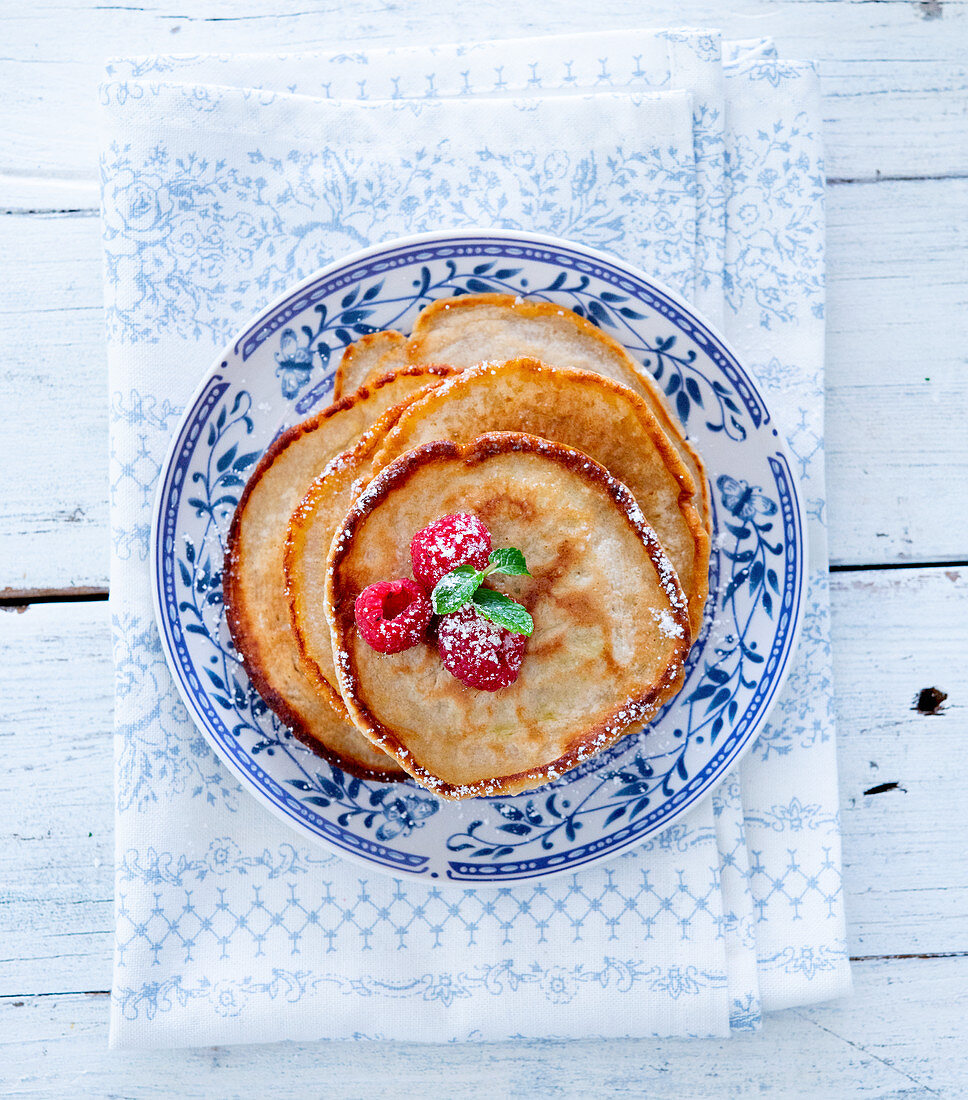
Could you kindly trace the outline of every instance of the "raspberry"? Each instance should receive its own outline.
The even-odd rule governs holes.
[[[485,619],[469,604],[456,611],[440,618],[438,629],[438,649],[442,662],[449,672],[468,686],[487,691],[495,691],[516,681],[522,663],[526,640],[524,635],[511,632]]]
[[[364,589],[355,600],[355,621],[364,640],[376,651],[385,654],[397,653],[410,648],[425,638],[432,614],[431,602],[414,580],[406,579],[379,582]]]
[[[491,536],[486,526],[474,515],[466,513],[444,515],[417,533],[411,541],[410,552],[414,576],[430,592],[443,576],[459,566],[469,564],[481,572],[486,568],[492,547]]]

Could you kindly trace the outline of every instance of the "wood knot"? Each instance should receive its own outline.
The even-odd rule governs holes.
[[[923,715],[938,715],[942,713],[941,706],[948,697],[946,693],[935,687],[926,687],[921,690],[912,709]]]

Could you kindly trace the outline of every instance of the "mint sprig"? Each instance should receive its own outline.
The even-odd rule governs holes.
[[[509,575],[530,575],[526,565],[525,557],[521,551],[516,548],[505,548],[492,551],[489,556],[489,566],[485,571],[484,576],[497,572]]]
[[[431,592],[431,602],[435,613],[443,615],[456,611],[470,601],[484,579],[484,574],[469,565],[463,565],[444,575]]]
[[[474,606],[481,615],[493,623],[512,632],[529,636],[533,633],[534,625],[532,617],[524,607],[509,597],[497,591],[481,586],[474,594],[472,600]]]
[[[523,552],[515,548],[503,548],[490,552],[487,569],[480,571],[469,565],[462,565],[446,574],[435,586],[430,597],[434,612],[440,615],[450,614],[471,602],[484,618],[512,632],[528,636],[532,634],[534,626],[531,616],[523,606],[507,596],[492,589],[481,587],[485,578],[494,573],[513,575],[530,575]]]

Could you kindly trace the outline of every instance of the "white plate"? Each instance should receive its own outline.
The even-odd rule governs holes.
[[[395,875],[484,883],[548,877],[609,858],[669,824],[710,791],[754,741],[785,678],[799,628],[805,584],[805,525],[801,500],[787,453],[759,388],[718,336],[681,299],[643,273],[605,254],[553,238],[518,233],[461,231],[417,236],[371,248],[324,268],[264,311],[217,360],[184,415],[162,471],[152,536],[153,591],[165,655],[190,714],[214,748],[253,794],[303,834],[322,841],[342,855]],[[363,333],[389,327],[408,332],[419,310],[438,297],[495,290],[558,302],[584,315],[620,341],[656,378],[706,461],[713,494],[713,543],[707,623],[690,655],[684,688],[648,727],[542,789],[512,797],[445,803],[415,784],[385,784],[348,777],[294,740],[251,687],[225,626],[220,583],[224,538],[244,482],[261,455],[281,430],[327,405],[342,348]]]

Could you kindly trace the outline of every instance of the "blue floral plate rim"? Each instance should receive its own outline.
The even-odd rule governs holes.
[[[576,868],[598,862],[640,843],[659,828],[663,829],[700,799],[708,795],[753,743],[788,675],[800,631],[807,570],[806,526],[803,502],[782,440],[772,422],[768,406],[756,383],[712,325],[700,317],[678,294],[641,270],[616,257],[585,246],[546,235],[487,229],[467,229],[419,234],[390,241],[354,253],[330,263],[280,295],[244,327],[213,364],[189,402],[169,448],[161,474],[152,519],[151,542],[151,588],[164,652],[178,691],[194,722],[231,771],[268,809],[303,833],[355,862],[381,871],[477,884],[497,884],[573,873]],[[272,777],[278,765],[265,767],[240,745],[214,711],[208,691],[189,663],[179,659],[187,657],[176,609],[173,526],[165,520],[178,510],[171,507],[171,495],[179,496],[178,471],[184,476],[188,468],[179,457],[186,445],[186,433],[193,434],[193,447],[210,412],[213,416],[221,396],[239,382],[226,381],[233,366],[244,364],[282,329],[281,352],[290,330],[282,327],[309,308],[330,294],[351,289],[344,302],[359,292],[360,278],[375,271],[389,271],[408,262],[424,263],[443,256],[515,258],[525,262],[558,258],[574,270],[590,273],[590,277],[610,277],[614,286],[634,295],[633,302],[647,301],[657,314],[677,325],[681,334],[712,361],[729,384],[714,382],[722,413],[722,425],[712,429],[730,435],[727,418],[743,433],[739,443],[748,439],[737,418],[747,414],[758,435],[768,429],[774,453],[767,458],[781,498],[779,507],[756,486],[751,488],[746,481],[725,473],[718,478],[724,512],[736,521],[728,530],[746,532],[740,541],[751,537],[750,528],[770,530],[773,522],[757,525],[757,508],[763,512],[759,519],[780,513],[786,538],[775,548],[759,533],[755,534],[756,550],[745,549],[725,556],[734,561],[732,576],[726,585],[727,599],[736,600],[737,590],[761,586],[763,605],[772,619],[773,598],[768,591],[767,577],[775,594],[779,619],[785,622],[780,643],[772,646],[766,682],[758,687],[747,710],[735,724],[744,728],[738,737],[732,727],[727,738],[728,751],[717,751],[698,776],[690,777],[685,769],[678,773],[687,786],[675,791],[662,813],[643,814],[649,796],[636,799],[634,814],[642,814],[638,827],[624,826],[587,843],[574,845],[581,822],[570,820],[561,807],[571,808],[565,799],[556,807],[557,792],[547,794],[554,788],[561,789],[618,763],[618,770],[605,776],[610,780],[616,775],[628,777],[630,773],[621,769],[633,741],[647,738],[647,733],[627,737],[609,752],[544,788],[510,799],[474,800],[475,804],[494,803],[498,814],[496,827],[519,835],[524,830],[537,830],[545,812],[543,808],[533,809],[536,801],[548,809],[550,833],[558,832],[558,843],[564,834],[572,847],[535,858],[503,859],[518,841],[499,836],[496,848],[477,847],[470,857],[451,859],[448,855],[475,845],[451,843],[473,835],[474,827],[447,839],[448,852],[416,855],[385,842],[403,834],[404,841],[426,824],[424,817],[432,817],[437,808],[456,805],[444,802],[430,811],[422,807],[424,802],[437,800],[413,784],[413,794],[405,784],[395,788],[395,794],[376,801],[379,792],[368,792],[371,807],[361,797],[360,781],[340,776],[336,768],[329,779],[317,772],[314,784],[328,797],[336,787],[343,798],[349,799],[350,817],[361,812],[367,822],[383,813],[385,821],[377,827],[376,838],[354,836],[343,827],[323,818],[304,799],[322,804],[327,799],[313,795],[314,783],[290,779],[283,781],[298,787],[295,796]],[[299,420],[320,403],[332,376],[332,370],[293,406]],[[615,299],[629,301],[614,293],[605,292],[596,310],[594,299],[589,299],[588,319],[601,324]],[[760,554],[760,543],[785,562],[783,591],[779,587],[775,570],[749,554]],[[692,684],[690,677],[711,637],[708,622],[691,655],[685,690]],[[693,687],[694,702],[719,699],[725,690],[720,682]],[[621,789],[648,788],[650,764],[638,753],[632,762],[642,775]],[[695,394],[695,379],[686,379],[680,388],[683,397]],[[722,699],[724,716],[728,704],[731,724],[735,719],[733,699]],[[738,583],[735,558],[754,564],[740,569],[741,579]],[[716,717],[712,740],[722,731],[723,715]],[[643,320],[643,315],[629,307],[623,307],[621,313]],[[716,548],[712,569],[718,578],[720,553]],[[625,810],[621,806],[611,811],[605,826]],[[764,662],[763,654],[756,654],[757,642],[747,656]],[[474,271],[494,266],[494,262],[476,263]],[[533,293],[523,278],[521,293]],[[717,516],[716,531],[721,529],[714,495],[714,512]],[[653,371],[654,375],[662,366],[662,352]],[[729,398],[729,385],[741,407]],[[688,745],[692,732],[691,725],[683,743]],[[516,800],[524,803],[525,811],[515,806]],[[297,363],[301,372],[305,366],[305,358]],[[722,677],[723,671],[713,666],[712,671]],[[666,711],[656,719],[656,727],[662,721]],[[492,861],[480,858],[494,852]],[[275,359],[281,366],[283,362],[277,352]],[[219,415],[224,420],[225,404]],[[744,638],[741,634],[739,644],[742,649]],[[282,749],[283,739],[275,743]]]

